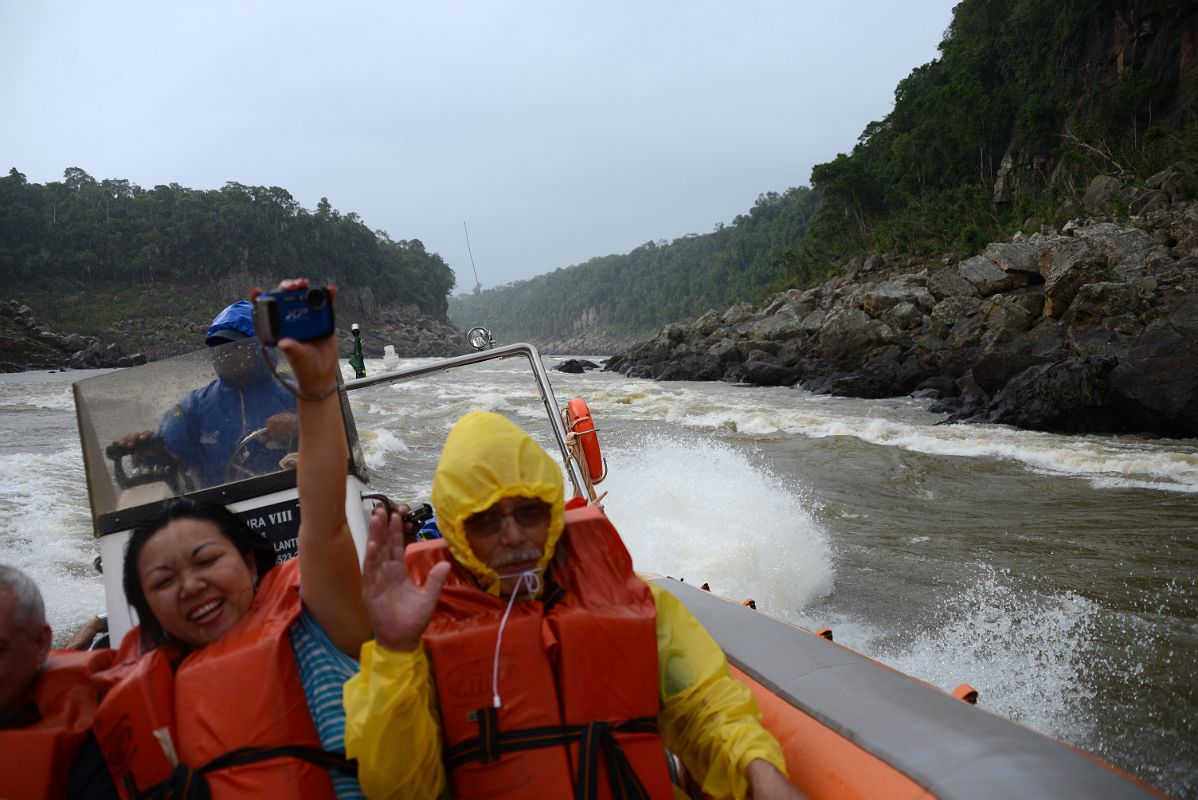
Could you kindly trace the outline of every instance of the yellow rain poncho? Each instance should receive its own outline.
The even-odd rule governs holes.
[[[748,688],[730,675],[723,652],[690,612],[671,594],[650,584],[655,603],[661,707],[657,723],[666,747],[679,756],[705,793],[717,798],[747,796],[745,770],[753,760],[764,759],[785,773],[785,765],[778,743],[760,724],[761,713]],[[361,672],[345,684],[346,753],[359,762],[359,783],[369,798],[430,798],[447,794],[435,693],[425,652],[391,652],[369,641],[361,650]],[[468,546],[463,527],[464,519],[509,496],[537,497],[553,506],[546,549],[540,564],[547,564],[563,531],[563,481],[559,465],[521,429],[496,413],[473,412],[463,417],[449,434],[434,479],[432,497],[440,528],[455,559],[478,577],[481,589],[498,592],[496,574],[478,560]]]

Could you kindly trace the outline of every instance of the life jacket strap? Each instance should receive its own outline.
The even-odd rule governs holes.
[[[580,758],[576,777],[574,795],[578,800],[596,800],[599,796],[598,768],[601,754],[605,763],[612,796],[615,800],[649,800],[648,793],[633,769],[614,734],[618,732],[629,733],[657,733],[657,727],[655,718],[639,718],[619,725],[598,721],[591,722],[582,729],[581,736]]]
[[[473,713],[479,728],[479,736],[449,748],[443,757],[449,771],[471,762],[492,763],[504,754],[546,747],[580,744],[580,755],[574,790],[575,800],[596,800],[599,796],[599,762],[604,762],[614,800],[648,800],[648,794],[620,746],[616,733],[658,733],[656,718],[651,716],[637,718],[620,723],[596,721],[583,725],[546,726],[504,731],[498,730],[498,710],[490,706]]]
[[[272,747],[244,747],[235,749],[213,759],[199,769],[183,764],[177,766],[169,779],[140,792],[130,779],[125,788],[133,800],[210,800],[210,791],[205,775],[218,770],[284,757],[295,758],[338,773],[357,778],[358,766],[357,761],[348,759],[342,754],[300,745],[284,745]]]

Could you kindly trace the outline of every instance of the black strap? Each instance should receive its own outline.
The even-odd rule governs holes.
[[[548,613],[553,607],[565,597],[566,593],[565,589],[550,578],[545,578],[545,585],[540,599],[543,606],[544,613]]]
[[[650,800],[647,792],[628,760],[614,734],[618,732],[626,733],[657,732],[655,718],[639,718],[616,726],[598,720],[584,726],[581,735],[581,745],[574,792],[576,800],[594,800],[599,797],[598,769],[601,753],[605,762],[613,800]]]
[[[238,748],[215,758],[198,770],[206,774],[216,770],[283,757],[291,757],[349,776],[356,778],[358,773],[357,761],[346,758],[344,754],[301,745],[283,745],[272,747],[248,747]]]
[[[472,715],[479,726],[479,736],[449,748],[445,754],[446,767],[450,770],[471,762],[492,763],[504,754],[552,746],[563,746],[578,742],[580,747],[574,790],[575,800],[594,800],[599,797],[599,770],[601,761],[605,764],[613,800],[648,800],[648,794],[616,738],[616,734],[631,733],[658,733],[656,717],[647,716],[616,724],[598,721],[583,725],[545,726],[502,732],[498,728],[498,709],[485,707]]]
[[[209,800],[210,792],[205,775],[215,771],[241,765],[256,763],[276,758],[290,757],[336,772],[356,778],[358,771],[357,762],[346,758],[343,754],[300,745],[282,745],[274,747],[244,747],[235,749],[213,759],[198,769],[182,764],[177,766],[169,779],[140,792],[132,784],[132,774],[126,774],[126,789],[133,800]]]

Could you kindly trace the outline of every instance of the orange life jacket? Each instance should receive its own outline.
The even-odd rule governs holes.
[[[492,679],[498,632],[508,601],[484,593],[465,569],[455,563],[423,639],[431,660],[440,707],[446,763],[456,798],[561,797],[672,797],[665,752],[655,722],[660,707],[655,606],[649,587],[634,575],[629,554],[603,512],[592,507],[566,512],[566,525],[540,601],[516,601],[503,628],[498,681],[501,707],[493,708]],[[408,547],[408,563],[420,583],[434,564],[451,558],[442,540]]]
[[[0,729],[0,758],[5,766],[0,771],[0,796],[9,800],[36,800],[65,797],[71,767],[90,729],[100,698],[100,691],[94,679],[96,673],[108,667],[113,659],[113,650],[101,650],[86,652],[57,650],[52,652],[33,685],[28,700],[35,705],[40,718],[25,727]]]
[[[154,786],[168,796],[188,794],[196,773],[202,774],[213,798],[252,797],[332,798],[332,782],[326,769],[307,760],[321,755],[321,746],[307,704],[288,631],[302,611],[298,590],[298,558],[273,568],[260,585],[248,614],[218,640],[179,659],[180,650],[163,646],[138,657],[138,632],[129,633],[121,651],[127,658],[115,668],[117,679],[95,716],[94,731],[122,798],[136,797]]]

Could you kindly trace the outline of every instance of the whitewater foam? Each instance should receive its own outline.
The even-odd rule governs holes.
[[[730,597],[755,599],[762,610],[791,611],[832,592],[834,574],[828,537],[808,512],[801,487],[778,476],[742,450],[722,443],[659,435],[607,450],[610,476],[602,487],[611,493],[607,508],[632,554],[637,569],[683,578],[692,583],[710,582],[713,590]]]

